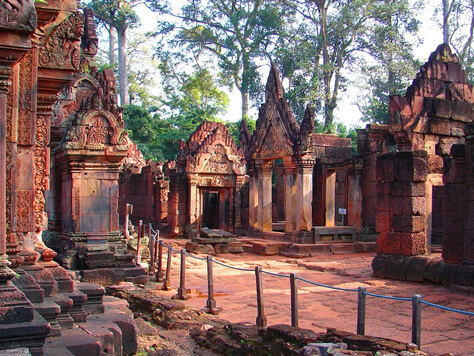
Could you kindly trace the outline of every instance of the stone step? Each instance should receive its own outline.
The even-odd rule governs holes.
[[[252,252],[257,254],[264,255],[277,255],[281,252],[286,250],[291,244],[292,243],[287,242],[265,241],[256,241],[252,243]]]
[[[66,349],[75,356],[98,356],[102,355],[102,348],[98,339],[79,328],[62,330],[62,335],[59,337],[50,337],[46,339],[44,350],[46,354],[50,354],[57,355],[58,349]]]

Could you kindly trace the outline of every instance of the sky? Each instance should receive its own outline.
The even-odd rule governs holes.
[[[442,42],[442,32],[438,25],[433,20],[435,5],[436,7],[441,0],[427,0],[425,8],[419,15],[421,23],[419,34],[422,43],[414,49],[415,58],[419,59],[423,63],[427,61],[429,56]],[[335,112],[336,122],[341,122],[350,127],[358,126],[363,127],[366,125],[360,121],[361,114],[355,103],[362,91],[354,85],[349,85],[347,91],[340,93],[337,107]],[[227,114],[222,118],[226,121],[234,122],[240,120],[241,104],[240,92],[236,88],[231,92],[227,92],[230,102]],[[139,30],[145,32],[150,31],[152,24],[156,23],[158,15],[150,11],[144,7],[138,10],[141,20],[142,25]],[[259,111],[255,108],[250,109],[250,116],[256,119]],[[172,5],[179,7],[183,0],[174,0]],[[349,75],[349,79],[355,80],[357,77]],[[264,68],[263,73],[268,72],[269,69]],[[266,80],[266,74],[264,74],[264,80]]]

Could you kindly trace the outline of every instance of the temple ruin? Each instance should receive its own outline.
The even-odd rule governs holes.
[[[87,346],[95,356],[107,348],[114,356],[137,351],[135,326],[130,315],[115,310],[120,303],[113,298],[103,301],[104,286],[123,281],[145,283],[148,277],[128,251],[123,224],[126,204],[133,204],[132,223],[142,220],[157,227],[163,235],[198,239],[204,229],[226,231],[229,235],[263,239],[280,238],[280,253],[295,257],[326,252],[376,248],[373,273],[380,277],[472,286],[474,282],[474,90],[448,45],[440,45],[423,66],[404,96],[390,98],[390,124],[370,125],[358,131],[358,155],[352,155],[350,139],[314,132],[314,116],[310,107],[298,122],[285,99],[277,68],[272,64],[265,89],[265,103],[261,104],[255,131],[251,134],[243,120],[238,145],[222,123],[204,121],[186,142],[181,142],[179,156],[174,162],[146,162],[129,138],[117,103],[115,78],[111,70],[99,70],[94,60],[98,44],[91,10],[79,11],[75,0],[37,2],[0,0],[0,350],[27,347],[32,355],[77,353]],[[83,342],[74,346],[66,341],[74,339]],[[441,258],[430,254],[441,248]]]

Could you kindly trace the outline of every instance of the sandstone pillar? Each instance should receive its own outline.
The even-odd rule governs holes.
[[[285,232],[292,232],[296,231],[296,220],[297,216],[296,201],[296,192],[297,188],[296,179],[296,167],[294,163],[290,160],[291,161],[284,161],[285,175]]]
[[[249,225],[254,228],[258,228],[257,221],[258,223],[258,203],[259,199],[258,182],[258,178],[257,171],[255,166],[255,162],[251,162],[249,165],[249,173],[250,177],[249,188]]]
[[[426,151],[406,151],[397,153],[391,153],[379,156],[377,160],[377,210],[376,229],[380,234],[377,240],[377,253],[409,256],[425,254],[427,250],[427,244],[425,231],[425,185],[429,169]]]
[[[296,211],[297,212],[296,227],[296,231],[312,231],[312,213],[313,181],[313,172],[314,160],[298,160],[297,178]]]
[[[188,208],[189,220],[190,228],[197,231],[198,225],[197,227],[198,219],[198,196],[197,192],[198,192],[197,188],[198,180],[197,175],[193,174],[188,174],[189,191],[188,202]]]
[[[272,168],[273,166],[271,162],[265,161],[257,165],[258,183],[258,214],[257,229],[264,231],[272,231]]]
[[[336,199],[335,201],[336,172],[334,171],[326,171],[325,188],[325,226],[331,227],[335,226],[335,211]]]

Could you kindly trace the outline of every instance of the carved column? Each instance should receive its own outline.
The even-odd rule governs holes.
[[[198,207],[197,202],[198,199],[197,192],[198,177],[197,174],[188,174],[189,194],[188,198],[188,202],[189,212],[188,210],[190,228],[197,232],[198,225],[197,227],[198,214],[197,207]]]
[[[296,211],[297,211],[296,228],[297,231],[311,231],[312,227],[312,208],[313,186],[313,172],[314,160],[298,160],[297,178]]]
[[[5,276],[0,278],[3,279],[10,276],[9,271],[11,272],[11,278],[13,278],[13,272],[7,267],[8,263],[6,255],[6,153],[7,147],[6,138],[7,116],[7,94],[9,85],[9,78],[12,72],[11,68],[7,66],[1,66],[0,69],[0,274],[5,274]]]
[[[235,228],[241,228],[242,226],[242,187],[245,182],[245,176],[237,176],[235,189],[233,189],[234,199],[234,203],[235,207],[234,212],[235,217],[234,220]]]
[[[258,217],[257,228],[262,231],[272,231],[272,169],[273,165],[271,161],[264,161],[260,163],[257,163],[258,189],[259,193],[258,200]]]
[[[258,218],[258,198],[259,194],[258,187],[258,180],[257,171],[255,165],[255,161],[249,163],[249,174],[250,178],[249,187],[249,225],[254,228],[258,228],[257,224]]]
[[[285,222],[286,220],[285,231],[290,232],[296,231],[296,172],[296,167],[290,158],[289,160],[284,160],[285,184]]]

